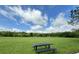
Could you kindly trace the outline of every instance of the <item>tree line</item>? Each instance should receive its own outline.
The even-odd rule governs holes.
[[[16,32],[4,31],[0,31],[0,37],[79,37],[79,30],[76,30],[72,32],[65,32],[53,33],[32,33],[20,32]]]

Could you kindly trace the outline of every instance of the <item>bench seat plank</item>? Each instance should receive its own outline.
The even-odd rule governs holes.
[[[48,49],[40,49],[36,50],[36,53],[44,52],[51,51],[55,52],[56,49],[54,48],[50,48]]]

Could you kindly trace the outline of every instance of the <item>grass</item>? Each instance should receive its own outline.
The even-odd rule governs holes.
[[[62,54],[66,54],[67,53],[72,54],[70,53],[75,53],[79,52],[79,38],[71,38],[57,37],[0,37],[0,54],[35,54],[35,53],[32,46],[33,43],[37,43],[44,42],[53,43],[55,48],[57,48],[57,54],[61,53]]]

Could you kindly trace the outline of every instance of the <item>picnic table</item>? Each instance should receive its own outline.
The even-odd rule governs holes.
[[[36,53],[46,52],[51,51],[55,52],[56,48],[50,46],[54,44],[46,43],[37,43],[32,45]]]

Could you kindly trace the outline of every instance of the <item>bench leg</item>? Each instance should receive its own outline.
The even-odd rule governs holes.
[[[53,49],[52,53],[56,53],[56,49]]]
[[[35,51],[36,54],[40,54],[42,52],[39,52]]]

